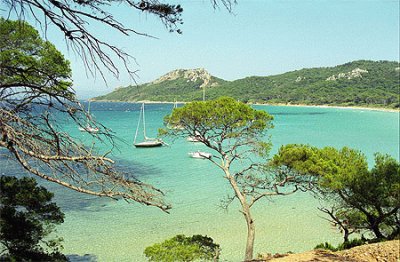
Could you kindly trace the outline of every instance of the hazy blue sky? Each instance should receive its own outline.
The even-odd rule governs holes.
[[[124,21],[139,31],[153,35],[159,39],[136,36],[124,37],[115,32],[101,28],[95,28],[98,33],[124,49],[137,59],[138,74],[137,83],[149,82],[174,69],[205,68],[213,75],[228,80],[232,80],[254,75],[271,75],[308,67],[332,66],[359,59],[399,61],[399,0],[354,0],[350,1],[340,0],[239,0],[231,15],[223,8],[214,10],[209,0],[182,0],[177,2],[181,3],[184,10],[183,16],[182,35],[169,33],[157,19],[149,15],[128,13],[126,9],[117,7],[113,8]],[[133,82],[123,72],[118,80],[107,74],[108,86],[98,77],[86,76],[82,63],[73,53],[67,51],[61,37],[53,37],[49,34],[49,39],[61,50],[72,63],[74,84],[76,90],[81,99],[112,91],[115,87],[128,85]]]

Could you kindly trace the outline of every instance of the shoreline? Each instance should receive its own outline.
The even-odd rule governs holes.
[[[266,104],[259,103],[255,103],[255,105],[262,105],[279,106],[298,107],[308,107],[327,108],[341,109],[358,110],[364,110],[375,111],[399,113],[400,109],[383,108],[377,107],[365,107],[359,106],[361,107],[353,106],[348,106],[328,105],[316,105],[296,104],[279,104],[281,103],[274,104],[270,104],[266,103]]]
[[[306,107],[327,108],[340,109],[359,110],[378,111],[383,112],[400,113],[400,109],[385,108],[375,107],[351,106],[329,105],[315,105],[297,104],[275,103],[249,103],[250,105],[271,106],[277,106],[300,107]],[[164,101],[152,101],[148,100],[132,101],[128,101],[106,100],[93,100],[89,99],[86,101],[97,102],[114,102],[137,103],[143,103],[166,104],[172,104],[176,103],[183,104],[188,103],[190,102],[178,101],[174,102]]]

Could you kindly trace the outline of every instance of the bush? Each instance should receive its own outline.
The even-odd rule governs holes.
[[[314,249],[321,249],[330,250],[336,252],[334,251],[338,251],[338,249],[336,248],[331,244],[327,242],[323,243],[321,243],[314,247]]]
[[[145,256],[151,261],[164,262],[180,261],[209,260],[207,261],[214,260],[214,261],[218,260],[220,249],[219,245],[214,243],[212,238],[206,236],[198,235],[194,235],[191,237],[187,237],[184,235],[178,235],[161,243],[157,243],[153,245],[146,248],[144,252]]]
[[[1,176],[0,183],[0,243],[3,249],[0,261],[66,261],[66,257],[60,252],[62,248],[61,244],[62,238],[50,239],[46,238],[50,233],[54,232],[54,225],[59,224],[63,222],[64,215],[56,204],[51,202],[53,194],[42,187],[39,187],[34,179],[30,178],[25,178],[19,179],[15,177],[7,176]]]
[[[349,241],[343,243],[338,246],[338,250],[341,250],[350,249],[350,248],[362,245],[366,243],[366,240],[360,239],[353,239]]]
[[[335,247],[331,244],[327,242],[318,244],[318,245],[313,248],[315,249],[322,249],[334,251],[339,251],[347,249],[365,244],[366,244],[366,240],[362,239],[358,239],[356,238],[338,245],[339,246]]]

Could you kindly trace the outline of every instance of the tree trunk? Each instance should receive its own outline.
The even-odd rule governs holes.
[[[371,224],[371,229],[375,235],[376,237],[376,238],[380,239],[384,239],[386,238],[382,233],[379,227],[379,224],[375,222],[376,223]]]
[[[367,214],[367,218],[370,226],[369,226],[373,233],[375,234],[376,238],[380,239],[384,239],[385,237],[382,233],[379,227],[381,220],[378,216],[378,219],[371,215],[369,217]]]
[[[243,213],[244,215],[246,220],[247,226],[247,237],[246,246],[245,257],[244,261],[251,261],[253,258],[254,247],[255,233],[255,226],[254,221],[251,216],[250,211],[249,209],[245,210],[244,208]]]
[[[230,174],[229,170],[229,166],[225,166],[224,170],[226,175],[226,177],[229,181],[234,191],[236,196],[239,200],[241,204],[242,209],[241,211],[245,218],[247,226],[247,236],[245,256],[244,261],[251,261],[253,258],[254,247],[255,233],[255,225],[251,215],[250,208],[246,200],[246,195],[240,191],[240,189],[235,179]]]
[[[344,243],[350,242],[349,241],[349,234],[350,236],[349,231],[347,228],[343,227],[342,227],[344,231]]]

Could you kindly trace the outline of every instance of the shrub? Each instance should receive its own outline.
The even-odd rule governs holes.
[[[161,243],[157,243],[153,245],[146,248],[144,252],[145,256],[151,261],[164,262],[177,261],[212,260],[216,261],[219,256],[220,249],[219,245],[214,243],[212,238],[206,236],[198,235],[194,235],[191,237],[187,237],[184,235],[178,235]]]
[[[50,233],[54,232],[54,226],[63,222],[64,215],[56,204],[51,202],[53,195],[43,187],[39,187],[33,178],[25,178],[19,179],[9,176],[1,176],[0,183],[0,245],[4,248],[0,257],[0,261],[66,261],[66,257],[60,252],[62,248],[61,244],[62,238],[48,239]]]
[[[366,240],[356,238],[338,245],[339,246],[335,247],[331,244],[327,242],[318,244],[318,245],[313,248],[315,249],[322,249],[334,251],[339,251],[347,249],[365,244],[366,244]]]
[[[336,248],[331,244],[327,242],[323,243],[321,243],[314,247],[314,249],[322,249],[334,251],[335,251],[339,250]]]

